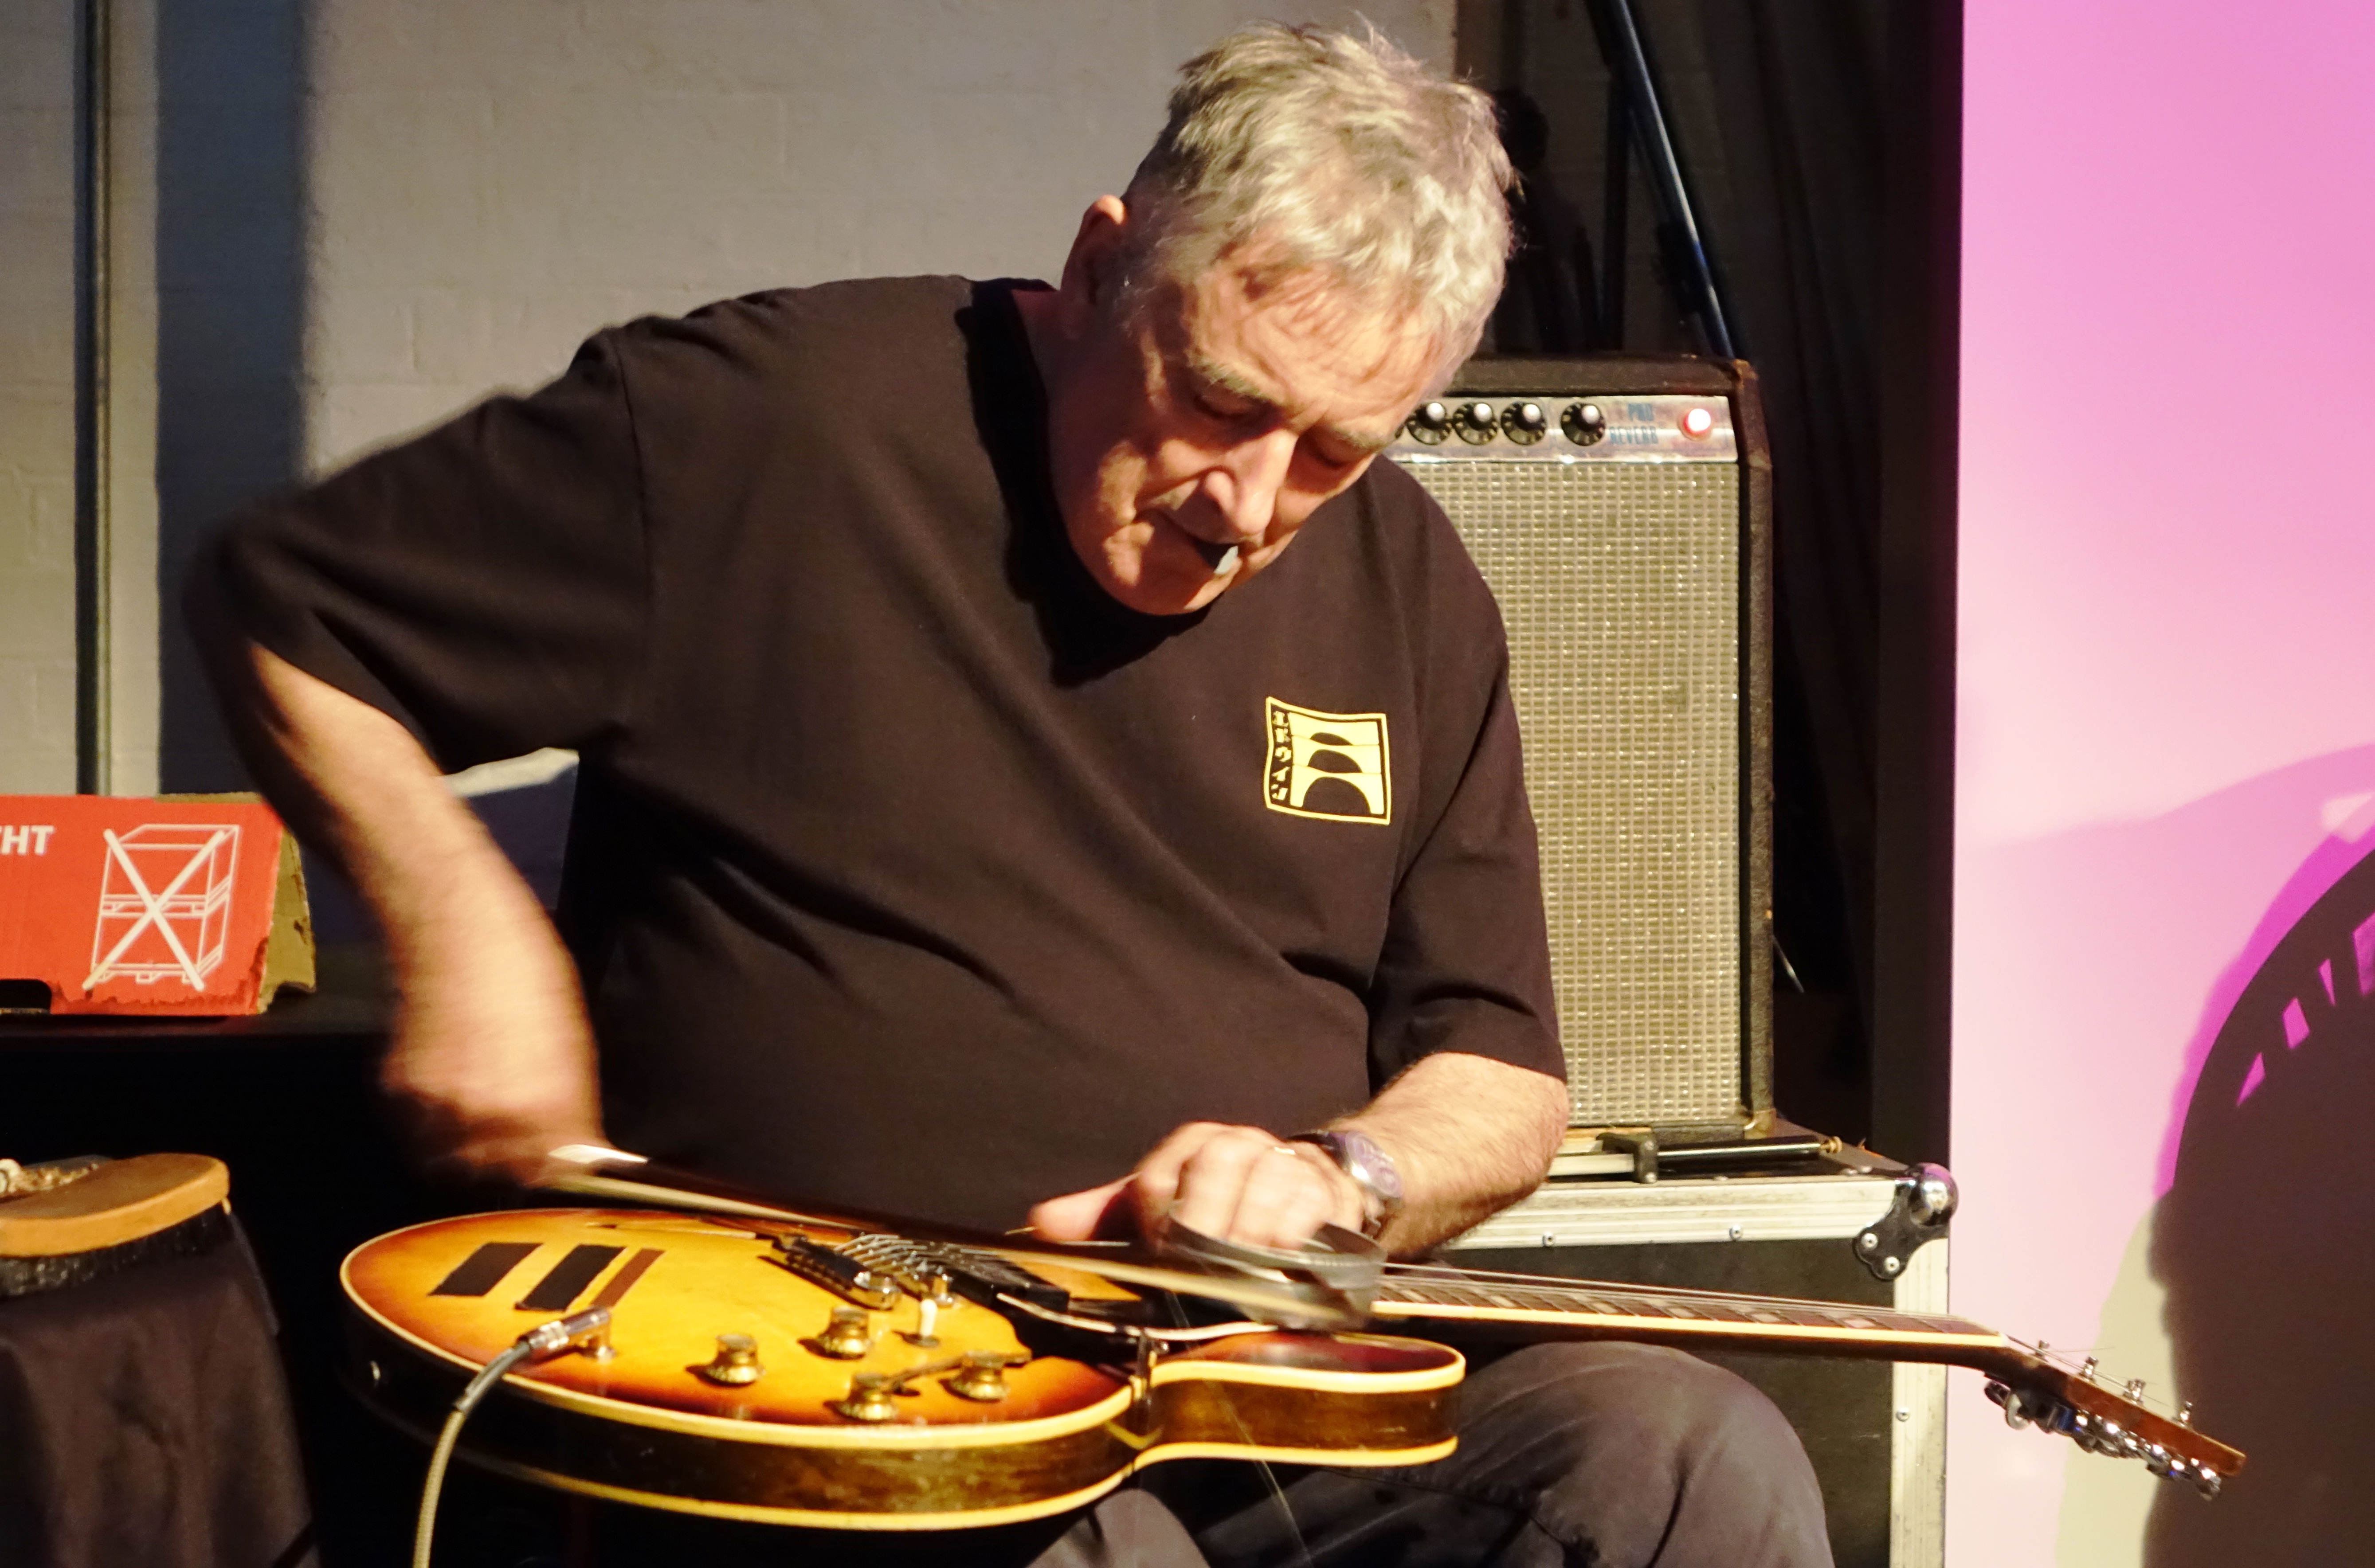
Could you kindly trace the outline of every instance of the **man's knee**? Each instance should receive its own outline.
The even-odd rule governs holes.
[[[1594,1539],[1607,1562],[1698,1562],[1736,1551],[1738,1562],[1827,1562],[1819,1487],[1793,1429],[1770,1400],[1739,1376],[1678,1350],[1628,1343],[1538,1345],[1512,1352],[1478,1370],[1464,1387],[1460,1456],[1483,1473],[1529,1476],[1540,1524],[1567,1539]]]
[[[1511,1422],[1540,1432],[1573,1435],[1624,1429],[1630,1443],[1702,1444],[1735,1432],[1795,1441],[1784,1418],[1760,1392],[1737,1375],[1679,1350],[1628,1342],[1540,1344],[1511,1351],[1473,1371],[1463,1390],[1465,1424]]]

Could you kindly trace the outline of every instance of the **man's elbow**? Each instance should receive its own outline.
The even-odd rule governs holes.
[[[1565,1078],[1544,1073],[1528,1073],[1527,1106],[1530,1113],[1529,1130],[1532,1148],[1538,1155],[1536,1184],[1547,1173],[1552,1160],[1558,1152],[1569,1124],[1571,1106],[1569,1087]]]

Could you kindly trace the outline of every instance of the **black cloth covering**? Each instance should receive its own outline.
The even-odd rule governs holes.
[[[245,1243],[236,1238],[203,1256],[151,1263],[66,1289],[0,1301],[0,1563],[24,1568],[292,1568],[314,1563],[310,1509],[268,1302]]]
[[[1448,1048],[1558,1074],[1539,881],[1497,610],[1447,520],[1413,480],[1383,462],[1318,513],[1272,568],[1192,616],[1140,616],[1103,594],[1066,542],[1046,473],[1045,400],[1011,289],[927,277],[777,291],[599,335],[559,382],[526,398],[502,398],[235,525],[216,557],[230,600],[265,647],[409,724],[447,768],[558,745],[584,758],[560,920],[582,968],[601,1047],[607,1127],[624,1147],[786,1193],[996,1229],[1016,1224],[1033,1201],[1118,1176],[1173,1126],[1198,1118],[1297,1130],[1354,1109],[1409,1062]],[[1376,777],[1271,776],[1286,760]]]

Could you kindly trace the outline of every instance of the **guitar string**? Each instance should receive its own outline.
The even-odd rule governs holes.
[[[1300,1568],[1316,1568],[1316,1564],[1282,1485],[1268,1458],[1256,1455],[1251,1460],[1266,1483],[1293,1539]],[[1234,1401],[1223,1397],[1220,1402],[1247,1449],[1257,1447]],[[1188,1328],[1185,1303],[1178,1296],[1165,1292],[1163,1299],[1178,1327]]]
[[[1887,1318],[1930,1326],[1952,1326],[1949,1331],[1990,1336],[2042,1366],[2082,1378],[2135,1409],[2156,1414],[2155,1405],[2175,1406],[2172,1402],[2110,1387],[2086,1372],[2071,1352],[2032,1346],[1949,1314],[1909,1314],[1895,1309],[1733,1293],[1684,1287],[1657,1287],[1618,1282],[1571,1280],[1512,1272],[1464,1269],[1439,1264],[1388,1263],[1387,1280],[1403,1279],[1473,1288],[1499,1285],[1550,1294],[1599,1294],[1613,1298],[1671,1297],[1711,1304],[1748,1303],[1766,1308],[1781,1303],[1829,1315],[1847,1310],[1873,1317],[1885,1331]]]
[[[1443,1264],[1388,1263],[1386,1267],[1387,1283],[1400,1279],[1474,1289],[1505,1286],[1514,1294],[1530,1291],[1551,1296],[1596,1294],[1613,1298],[1677,1298],[1706,1304],[1746,1303],[1769,1309],[1778,1304],[1806,1308],[1828,1315],[1845,1310],[1870,1316],[1885,1330],[1885,1319],[1952,1326],[1954,1330],[1992,1336],[2012,1350],[2044,1367],[2084,1378],[2098,1389],[2145,1413],[2156,1413],[2154,1404],[2169,1402],[2107,1386],[2073,1362],[2070,1352],[2056,1353],[2051,1348],[2030,1346],[1947,1314],[1918,1315],[1889,1309],[1726,1292],[1684,1287],[1657,1287],[1618,1282],[1573,1280],[1512,1272],[1463,1269]]]
[[[1850,1313],[1878,1318],[1896,1318],[1925,1325],[1965,1322],[1947,1314],[1915,1314],[1890,1307],[1754,1295],[1680,1286],[1655,1286],[1619,1282],[1561,1279],[1511,1272],[1463,1269],[1443,1265],[1388,1263],[1386,1280],[1412,1280],[1471,1288],[1502,1287],[1509,1291],[1530,1291],[1558,1294],[1599,1294],[1614,1298],[1672,1298],[1687,1302],[1743,1307],[1803,1309],[1830,1315]]]

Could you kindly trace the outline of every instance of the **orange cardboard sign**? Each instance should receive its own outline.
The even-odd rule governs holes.
[[[49,987],[52,1012],[219,1016],[259,1012],[283,981],[312,985],[311,947],[294,846],[272,809],[252,797],[0,796],[0,979],[39,981]]]

